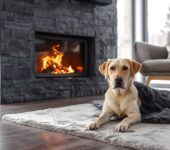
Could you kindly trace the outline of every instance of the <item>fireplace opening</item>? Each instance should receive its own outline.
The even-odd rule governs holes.
[[[35,52],[35,65],[36,75],[39,77],[53,77],[58,76],[56,77],[73,76],[85,76],[89,75],[93,72],[92,68],[94,68],[94,64],[90,65],[92,63],[94,63],[92,58],[94,55],[92,48],[94,44],[92,43],[94,42],[93,38],[85,37],[80,37],[61,35],[42,33],[36,33]]]

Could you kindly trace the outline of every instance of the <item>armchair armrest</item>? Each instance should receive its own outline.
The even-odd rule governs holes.
[[[134,47],[134,56],[133,56],[135,60],[141,63],[142,63],[147,60],[156,59],[167,59],[168,53],[166,49],[166,47],[164,47],[156,46],[141,42],[135,42]]]

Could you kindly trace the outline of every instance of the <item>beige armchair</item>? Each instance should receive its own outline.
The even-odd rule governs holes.
[[[134,47],[134,59],[142,64],[142,68],[141,68],[140,72],[144,77],[144,81],[147,85],[149,84],[151,80],[170,80],[170,60],[168,56],[167,46],[162,47],[158,46],[151,45],[146,43],[139,42],[135,42]],[[170,42],[170,41],[169,37],[167,41]],[[170,38],[170,33],[169,36]]]

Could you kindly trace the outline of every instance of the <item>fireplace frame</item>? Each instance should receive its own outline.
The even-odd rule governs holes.
[[[35,47],[33,55],[34,60],[33,61],[34,69],[34,73],[36,78],[51,78],[55,77],[59,78],[64,77],[68,78],[69,77],[85,77],[93,75],[95,71],[94,72],[95,64],[95,49],[94,47],[95,43],[94,43],[95,41],[94,37],[87,37],[71,35],[57,34],[53,33],[39,32],[35,32]],[[47,40],[53,40],[51,41],[60,40],[68,40],[81,42],[83,43],[84,51],[83,57],[84,71],[83,73],[77,73],[63,74],[59,74],[41,73],[37,73],[36,70],[36,40],[37,38]]]

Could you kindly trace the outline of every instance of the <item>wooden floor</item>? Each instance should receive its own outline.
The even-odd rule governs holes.
[[[0,121],[0,150],[131,150],[128,148],[115,146],[92,140],[69,135],[56,132],[49,131],[30,127],[12,123],[10,123],[6,121]],[[88,102],[92,100],[101,98],[103,97],[88,97],[86,98],[81,98],[62,100],[56,100],[37,102],[24,103],[20,104],[1,105],[1,117],[3,114],[10,113],[16,113],[35,110],[49,108],[65,106],[73,104],[84,103]]]

